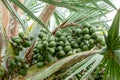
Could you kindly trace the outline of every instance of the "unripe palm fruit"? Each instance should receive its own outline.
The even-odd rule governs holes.
[[[49,41],[55,41],[55,40],[54,36],[50,36]]]
[[[54,54],[55,50],[54,48],[47,48],[48,53],[50,54]]]
[[[88,45],[83,45],[82,48],[83,52],[84,51],[90,50],[89,49]]]
[[[60,46],[64,46],[64,42],[63,41],[59,41],[58,44]]]
[[[16,67],[17,65],[18,64],[14,61],[16,60],[10,60],[10,67]]]
[[[25,33],[21,32],[20,31],[19,36],[22,40],[24,38],[24,34]]]
[[[39,50],[43,49],[42,48],[42,44],[39,44],[35,47]],[[37,52],[36,51],[36,53],[37,53]]]
[[[65,46],[70,46],[71,45],[67,40],[65,43]]]
[[[30,47],[30,42],[28,41],[24,41],[22,44],[22,46],[26,48],[26,47]]]
[[[76,49],[76,53],[78,53],[82,51],[81,48],[77,48],[79,49]]]
[[[65,39],[65,36],[61,36],[60,39],[61,41],[65,41],[66,37]]]
[[[96,40],[97,43],[102,43],[102,38],[98,37]]]
[[[73,47],[75,48],[79,48],[79,46],[76,42]]]
[[[87,28],[83,28],[82,33],[84,34],[88,34],[89,33],[89,29]]]
[[[18,57],[20,56],[15,56],[14,59],[16,62],[22,62],[23,61],[22,58]]]
[[[27,70],[25,69],[20,69],[20,73],[19,71],[20,75],[25,76],[27,72]]]
[[[18,44],[22,43],[21,42],[21,39],[17,36],[13,36],[11,39],[12,41]]]
[[[48,37],[44,37],[43,36],[42,41],[48,41]]]
[[[44,59],[42,55],[40,54],[37,56],[38,60],[39,61],[43,61]]]
[[[94,44],[94,40],[92,39],[90,39],[89,42],[90,45]]]
[[[58,46],[57,49],[58,51],[63,50],[63,47],[62,46]]]
[[[38,68],[42,67],[43,65],[44,67],[44,63],[42,62],[38,62],[37,65]]]
[[[74,54],[73,51],[69,51],[67,54],[69,57],[69,55],[73,55]]]
[[[60,37],[62,35],[61,31],[57,31],[55,35],[58,37]]]
[[[83,27],[90,28],[90,24],[89,23],[85,23],[84,22]]]
[[[50,47],[55,47],[56,46],[56,42],[54,41],[50,41],[49,46]]]
[[[85,34],[84,37],[85,40],[89,40],[90,39],[90,35],[89,34]]]
[[[53,55],[48,53],[48,54],[45,55],[45,59],[49,62],[54,62],[54,60],[55,60]]]
[[[90,38],[97,39],[97,37],[98,37],[96,33],[94,33],[90,36],[92,37]]]
[[[71,50],[71,46],[65,46],[64,50],[65,52],[69,52]]]
[[[47,41],[43,41],[43,45],[41,45],[45,48],[49,47],[48,46],[48,42]]]
[[[91,35],[92,34],[96,31],[95,30],[92,26],[89,31]]]
[[[4,76],[5,73],[5,69],[1,66],[0,67],[0,77]]]
[[[58,57],[64,57],[66,55],[64,51],[62,50],[57,53],[58,55]]]

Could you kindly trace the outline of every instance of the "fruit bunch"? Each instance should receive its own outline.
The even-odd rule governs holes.
[[[52,35],[45,30],[45,29],[40,30],[35,46],[33,50],[32,65],[35,64],[38,66],[36,67],[41,67],[51,62],[53,62],[58,59],[74,54],[78,53],[82,51],[85,51],[90,50],[97,46],[97,47],[101,47],[104,43],[104,42],[101,37],[97,34],[95,28],[94,30],[94,26],[87,24],[83,24],[82,26],[77,28],[78,29],[71,29],[71,31],[70,32],[66,32],[62,30],[64,29],[60,29],[54,34],[56,35]],[[20,51],[24,50],[29,47],[30,47],[31,43],[33,39],[32,37],[28,38],[26,37],[24,33],[20,32],[19,35],[20,36],[16,36],[12,37],[11,42],[15,50],[15,53],[16,55],[13,60],[12,58],[10,61],[10,67],[12,71],[13,69],[13,67],[17,67],[16,72],[17,70],[20,74],[24,75],[26,74],[22,72],[26,72],[26,69],[29,68],[29,65],[27,65],[25,60],[19,57],[19,55]],[[16,60],[16,58],[20,58],[20,60]],[[25,63],[27,67],[24,67]]]
[[[10,63],[8,64],[9,68],[10,69],[8,69],[10,74],[15,74],[13,73],[18,74],[16,73],[23,75],[23,76],[26,75],[26,72],[29,67],[29,64],[26,63],[25,60],[24,60],[18,56],[16,56],[12,59],[10,59]]]
[[[19,36],[13,36],[11,39],[11,44],[13,45],[15,52],[16,55],[19,55],[19,52],[25,48],[31,47],[29,46],[32,44],[30,44],[33,39],[31,36],[30,39],[26,36],[25,36],[23,32],[21,32],[20,31]]]
[[[33,51],[34,53],[33,57],[33,61],[32,64],[38,63],[37,64],[38,67],[42,67],[42,66],[49,62],[52,62],[56,59],[54,58],[56,45],[55,37],[50,35],[47,31],[43,29],[43,31],[42,29],[38,36],[38,38],[39,36],[38,41]]]

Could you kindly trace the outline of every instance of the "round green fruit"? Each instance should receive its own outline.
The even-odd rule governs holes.
[[[48,53],[48,54],[45,55],[45,59],[49,62],[54,62],[54,60],[55,60],[53,55]]]
[[[43,49],[42,48],[42,44],[39,44],[35,47],[39,50]],[[36,54],[38,52],[36,49]]]
[[[54,36],[50,36],[49,40],[51,41],[55,41],[55,40]]]
[[[66,37],[65,39],[65,36],[61,36],[60,39],[61,41],[65,41]]]
[[[69,57],[69,55],[73,55],[74,54],[73,51],[69,51],[67,54]]]
[[[74,46],[75,43],[76,45],[76,41],[71,41],[71,45]]]
[[[5,69],[1,66],[0,67],[0,77],[4,76],[5,73]]]
[[[34,56],[33,54],[33,59],[37,59],[38,57],[38,55],[36,53]]]
[[[12,67],[16,67],[17,65],[18,64],[14,61],[16,60],[10,60],[10,66]]]
[[[58,46],[57,49],[58,51],[63,50],[63,47],[62,46]]]
[[[64,42],[63,41],[59,41],[58,44],[60,46],[64,46]]]
[[[20,56],[15,56],[14,59],[16,62],[22,62],[23,61],[22,58],[18,57]]]
[[[48,42],[47,41],[43,41],[43,45],[41,45],[45,48],[49,47],[48,46]]]
[[[71,46],[65,46],[64,50],[65,52],[69,52],[71,50]]]
[[[48,39],[48,37],[44,37],[43,36],[42,41],[47,41]]]
[[[44,59],[44,57],[40,54],[37,56],[38,60],[39,61],[43,61]]]
[[[34,48],[33,51],[34,54],[37,54],[38,53],[38,49],[36,48]],[[39,47],[38,46],[38,48],[39,48]]]
[[[12,41],[18,44],[22,43],[21,42],[21,39],[17,36],[13,36],[11,39]]]
[[[61,31],[57,31],[55,35],[58,37],[60,37],[62,35]]]
[[[19,36],[22,40],[24,38],[24,34],[25,33],[21,32],[20,31]]]
[[[85,34],[84,37],[85,40],[89,40],[90,39],[90,35],[89,34]]]
[[[101,43],[102,42],[102,38],[98,37],[96,40],[97,43]]]
[[[93,33],[91,36],[92,39],[97,39],[97,37],[98,37],[96,33]]]
[[[88,45],[83,45],[82,48],[83,52],[84,51],[90,50],[89,49]]]
[[[22,44],[22,45],[24,48],[29,47],[30,47],[30,42],[28,41],[24,41]]]
[[[89,29],[87,28],[83,28],[82,33],[84,34],[88,34],[89,33]]]
[[[91,35],[92,34],[96,31],[95,30],[92,26],[89,31]]]
[[[62,50],[58,52],[58,57],[64,57],[66,55],[64,51]]]
[[[55,47],[56,46],[56,42],[55,41],[51,41],[49,44],[49,47]]]
[[[54,48],[47,48],[48,53],[50,54],[54,54],[55,50]]]
[[[80,44],[82,42],[82,38],[79,37],[77,40],[78,43]]]
[[[75,48],[79,48],[79,46],[76,42],[73,47]]]
[[[85,23],[84,22],[83,27],[90,28],[90,24],[89,23]]]
[[[92,39],[90,39],[89,42],[90,45],[93,45],[94,44],[94,40]]]
[[[65,46],[70,46],[71,45],[67,40],[65,43]]]
[[[20,75],[25,76],[27,72],[27,70],[25,69],[20,69],[20,73],[19,71]]]
[[[76,49],[76,53],[78,53],[82,51],[81,48],[77,48],[79,49]]]
[[[38,68],[42,67],[43,65],[44,67],[44,62],[38,62],[37,65]]]

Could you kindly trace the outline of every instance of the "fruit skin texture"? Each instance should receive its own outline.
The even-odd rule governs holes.
[[[93,33],[91,36],[92,39],[96,39],[98,37],[96,33]]]
[[[49,44],[49,47],[55,47],[56,46],[56,42],[55,41],[51,41]]]
[[[55,50],[54,48],[47,48],[48,53],[53,54],[54,54]]]
[[[88,34],[89,33],[89,29],[88,28],[84,28],[82,31],[83,34]]]
[[[43,47],[46,48],[48,47],[48,42],[47,41],[43,41]]]
[[[24,38],[24,34],[25,33],[21,32],[20,31],[19,36],[22,40]]]
[[[82,48],[83,51],[85,51],[89,50],[89,47],[87,45],[83,45]]]
[[[43,65],[44,67],[44,63],[42,62],[38,62],[37,65],[38,68],[42,67]]]
[[[62,50],[58,52],[58,57],[64,57],[66,55],[64,51]]]
[[[0,67],[0,77],[4,76],[5,72],[4,68],[1,66]]]
[[[71,46],[65,46],[64,50],[65,52],[69,52],[71,50]]]
[[[89,40],[90,38],[89,34],[85,34],[84,38],[85,40]]]
[[[90,39],[89,42],[90,45],[94,44],[94,40],[92,39]]]
[[[24,41],[22,44],[23,48],[24,46],[25,48],[30,46],[30,42],[28,41]]]

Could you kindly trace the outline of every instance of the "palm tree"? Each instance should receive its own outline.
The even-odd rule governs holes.
[[[0,3],[0,44],[3,46],[0,46],[0,80],[58,80],[119,80],[120,69],[119,44],[120,40],[119,35],[119,28],[120,12],[110,0],[52,0],[1,0]],[[107,22],[110,21],[105,15],[109,13],[114,10],[118,11],[115,17],[111,26],[108,25]],[[69,36],[70,42],[68,39]],[[62,48],[60,47],[57,46],[62,46]],[[60,49],[60,51],[56,50]]]

